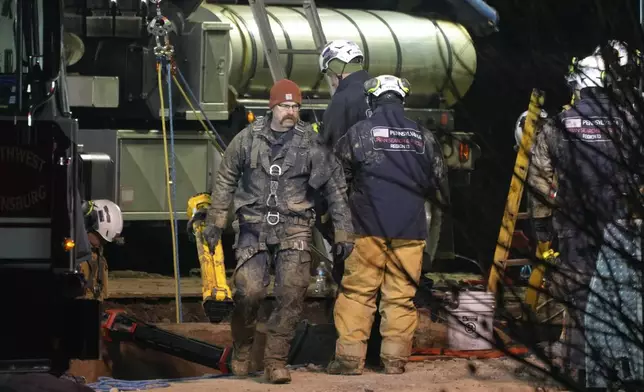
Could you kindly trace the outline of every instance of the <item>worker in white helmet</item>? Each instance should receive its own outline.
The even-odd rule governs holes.
[[[369,116],[370,109],[364,98],[363,83],[371,78],[364,68],[364,53],[355,42],[347,40],[335,40],[328,43],[323,49],[319,57],[319,67],[321,72],[330,77],[335,92],[323,116],[323,121],[319,131],[321,142],[331,149],[340,137],[344,135],[351,126]],[[316,196],[316,210],[317,214],[316,225],[328,243],[334,243],[333,234],[334,230],[331,225],[325,200]]]
[[[596,383],[602,376],[585,352],[590,335],[600,333],[607,325],[589,327],[598,317],[602,320],[616,319],[636,311],[637,306],[628,305],[625,299],[616,299],[619,315],[610,314],[605,298],[615,297],[616,288],[621,292],[626,286],[620,287],[616,280],[618,275],[613,274],[613,289],[600,300],[593,299],[593,294],[607,289],[591,290],[592,282],[609,259],[614,271],[628,271],[627,265],[618,254],[627,254],[632,251],[625,247],[606,246],[616,238],[629,238],[628,230],[623,227],[624,222],[629,222],[640,204],[631,202],[639,199],[639,175],[642,171],[642,148],[639,126],[629,110],[611,97],[610,88],[611,79],[602,56],[592,55],[578,61],[573,60],[567,79],[575,97],[572,107],[545,121],[532,147],[528,178],[530,189],[533,193],[530,198],[531,215],[540,249],[546,249],[556,239],[560,264],[551,268],[555,300],[567,303],[564,335],[554,354],[562,358],[568,372],[583,385]],[[611,362],[611,368],[622,368],[627,361],[631,370],[637,367],[629,347],[617,348],[620,340],[616,339],[603,352],[602,362]],[[607,337],[597,337],[596,347],[605,347]],[[618,353],[616,357],[608,351]]]
[[[79,268],[86,279],[84,298],[95,299],[102,301],[107,297],[108,271],[107,261],[103,255],[103,245],[106,243],[111,243],[121,234],[123,227],[123,219],[121,211],[118,205],[109,200],[99,199],[101,200],[89,200],[84,202],[82,207],[85,218],[85,225],[92,252],[92,257],[90,261],[85,261],[79,264]]]
[[[368,117],[370,110],[364,98],[363,83],[371,78],[364,68],[364,56],[362,51],[355,42],[344,40],[336,40],[328,43],[321,52],[319,59],[320,71],[330,77],[335,91],[331,101],[323,116],[323,126],[320,132],[323,140],[329,147],[333,147],[339,138],[354,124]]]

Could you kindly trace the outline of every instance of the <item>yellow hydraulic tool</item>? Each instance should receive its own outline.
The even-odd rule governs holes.
[[[225,271],[223,247],[220,239],[216,246],[214,257],[211,253],[207,243],[203,238],[203,231],[205,227],[205,218],[207,210],[211,203],[211,197],[209,193],[199,193],[189,199],[187,213],[194,235],[201,269],[202,285],[202,293],[204,304],[209,301],[224,301],[232,299],[231,290],[227,284]]]
[[[534,142],[536,122],[541,113],[541,108],[544,102],[544,92],[534,89],[531,95],[530,102],[521,141],[516,159],[501,226],[496,246],[493,263],[488,280],[488,290],[497,294],[506,267],[512,265],[527,265],[531,260],[508,260],[509,253],[518,216],[528,170],[529,160],[529,152]],[[536,268],[533,274],[540,269]]]

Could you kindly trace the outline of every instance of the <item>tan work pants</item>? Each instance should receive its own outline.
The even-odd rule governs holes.
[[[413,336],[418,323],[418,316],[413,300],[420,279],[425,240],[393,240],[387,245],[385,238],[373,237],[356,238],[354,250],[345,263],[345,269],[334,311],[334,319],[339,337],[336,344],[336,357],[359,362],[362,369],[365,360],[367,345],[375,315],[377,292],[381,291],[380,313],[382,318],[380,330],[383,339],[380,354],[383,363],[406,362],[411,354]]]
[[[95,299],[102,301],[107,298],[108,290],[108,267],[105,258],[96,251],[92,251],[92,259],[89,261],[79,263],[80,269],[86,280],[89,283],[85,290],[84,299]],[[94,293],[94,287],[99,279],[102,277],[101,288],[99,293]],[[101,272],[99,275],[99,268]]]

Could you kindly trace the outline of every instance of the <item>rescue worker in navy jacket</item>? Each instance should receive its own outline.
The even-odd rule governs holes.
[[[319,57],[320,72],[329,76],[335,92],[323,116],[323,122],[320,131],[321,141],[331,150],[339,138],[344,135],[349,128],[359,121],[366,119],[370,110],[364,98],[363,83],[371,77],[363,68],[364,54],[355,42],[344,40],[335,40],[328,43],[323,49]],[[328,214],[326,202],[318,197],[316,201],[316,210],[318,211],[317,226],[327,241],[333,242],[332,234],[333,230]]]
[[[335,151],[343,166],[350,191],[349,200],[356,235],[354,252],[345,260],[345,270],[334,311],[334,320],[339,335],[336,345],[335,358],[328,367],[329,372],[335,374],[361,374],[364,367],[368,339],[374,319],[377,292],[381,293],[380,312],[382,319],[380,330],[383,339],[379,353],[387,374],[401,374],[411,353],[413,335],[417,326],[417,313],[413,301],[420,278],[426,234],[425,201],[434,197],[446,175],[446,167],[440,146],[430,132],[404,116],[404,100],[411,90],[407,80],[384,74],[364,83],[364,90],[373,113],[371,117],[354,125],[336,144]]]
[[[561,264],[555,271],[554,279],[556,298],[572,303],[567,312],[566,331],[558,351],[574,377],[584,380],[585,342],[583,327],[590,282],[602,244],[603,233],[607,223],[628,217],[628,198],[632,196],[633,173],[637,173],[641,151],[637,141],[639,128],[632,115],[609,98],[604,61],[600,55],[593,55],[573,64],[567,80],[576,93],[572,107],[545,121],[532,147],[528,181],[533,194],[530,200],[532,217],[540,249],[547,249],[556,234]]]
[[[360,48],[352,41],[342,40],[330,41],[323,49],[319,59],[320,69],[322,73],[330,76],[335,92],[323,116],[323,126],[320,133],[323,141],[329,148],[333,147],[339,138],[343,136],[349,128],[359,121],[366,119],[370,110],[364,98],[363,83],[371,78],[363,68],[364,55]]]
[[[270,113],[265,117],[259,118],[235,136],[226,150],[214,182],[211,205],[208,211],[204,237],[213,251],[226,225],[229,207],[233,203],[236,218],[233,226],[236,232],[235,248],[237,265],[234,277],[235,292],[233,296],[235,304],[231,324],[233,339],[232,371],[236,375],[247,375],[249,370],[249,356],[254,336],[258,309],[266,294],[271,262],[275,263],[275,278],[274,293],[277,299],[277,304],[267,323],[267,340],[264,359],[265,375],[270,382],[279,383],[290,382],[290,375],[285,366],[296,324],[299,320],[310,281],[310,245],[315,216],[313,194],[319,192],[327,200],[335,232],[335,252],[348,255],[352,249],[350,212],[347,204],[346,185],[342,169],[334,155],[320,143],[310,124],[300,121],[301,90],[293,81],[282,79],[274,84],[270,92]]]

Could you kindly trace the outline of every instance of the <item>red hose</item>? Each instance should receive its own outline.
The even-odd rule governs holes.
[[[423,361],[440,359],[459,358],[468,358],[483,359],[500,358],[506,355],[503,351],[499,350],[453,350],[442,348],[421,348],[413,350],[413,354],[409,359],[409,361]],[[525,347],[519,346],[508,348],[508,352],[514,355],[525,355],[530,351]]]

